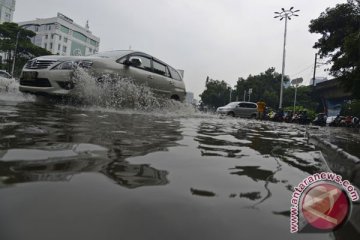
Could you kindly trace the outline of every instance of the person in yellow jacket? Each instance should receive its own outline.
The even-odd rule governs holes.
[[[261,98],[261,100],[257,102],[257,103],[258,119],[263,120],[264,118],[264,114],[266,106],[266,104]]]

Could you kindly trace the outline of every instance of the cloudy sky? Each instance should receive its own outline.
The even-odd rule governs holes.
[[[234,86],[239,77],[246,77],[250,74],[258,74],[270,67],[275,67],[277,71],[281,73],[284,22],[273,18],[275,11],[279,11],[283,7],[287,9],[292,6],[300,10],[299,16],[288,22],[287,54],[285,74],[292,78],[303,77],[306,84],[312,76],[315,50],[311,47],[320,36],[308,33],[308,27],[310,20],[316,18],[328,7],[333,7],[338,3],[347,2],[343,0],[233,0],[103,0],[99,1],[91,0],[16,0],[15,22],[25,21],[40,18],[55,17],[58,11],[73,19],[77,23],[84,26],[88,19],[92,33],[101,38],[100,51],[131,48],[151,54],[177,68],[185,70],[185,83],[188,91],[194,92],[196,98],[204,90],[206,77],[223,80]],[[320,67],[317,76],[326,76],[325,67]]]

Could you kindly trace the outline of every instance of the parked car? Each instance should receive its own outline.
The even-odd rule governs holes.
[[[7,72],[4,70],[0,70],[0,92],[7,91],[8,91],[9,85],[13,82],[12,75]]]
[[[8,73],[8,72],[4,70],[0,70],[0,77],[10,79],[12,78],[12,75]]]
[[[328,116],[326,120],[326,125],[330,126],[334,124],[335,119],[337,119],[337,116]]]
[[[257,117],[257,104],[252,102],[231,102],[225,106],[217,108],[217,112],[218,114],[227,115],[234,117],[238,117],[255,118]]]
[[[69,95],[74,87],[73,77],[73,73],[76,68],[81,68],[88,69],[91,74],[100,82],[105,78],[104,76],[112,75],[134,80],[138,84],[145,84],[152,88],[155,92],[172,99],[184,101],[186,95],[185,86],[182,77],[177,70],[164,62],[150,55],[141,52],[126,50],[119,50],[100,53],[94,55],[82,57],[76,56],[46,56],[38,57],[27,62],[22,71],[20,78],[20,91],[34,93],[34,94],[43,93],[53,95]]]

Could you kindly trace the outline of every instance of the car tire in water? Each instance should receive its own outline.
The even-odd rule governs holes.
[[[230,112],[226,115],[233,117],[235,117],[235,113],[234,112]]]
[[[172,100],[179,101],[180,101],[180,100],[179,96],[175,95],[172,95],[170,99]]]

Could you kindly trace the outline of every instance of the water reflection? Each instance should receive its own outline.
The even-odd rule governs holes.
[[[272,171],[260,169],[259,170],[260,166],[237,166],[233,169],[230,170],[241,170],[239,171],[235,171],[231,172],[231,174],[235,174],[241,176],[243,175],[246,176],[250,177],[253,181],[257,182],[258,181],[267,181],[273,183],[277,183],[280,181],[275,178],[274,179],[274,174]]]
[[[166,121],[157,117],[132,114],[106,113],[100,113],[96,111],[81,111],[67,107],[40,104],[35,108],[29,108],[27,103],[21,103],[14,106],[8,107],[8,111],[2,116],[0,124],[0,181],[3,185],[39,181],[70,181],[74,175],[84,172],[99,172],[110,178],[116,183],[127,188],[134,188],[143,186],[164,185],[168,183],[167,170],[159,170],[147,164],[133,164],[126,158],[145,155],[152,152],[167,151],[168,147],[177,145],[177,141],[182,138],[179,129],[180,122],[176,121]],[[11,125],[4,124],[10,122],[14,123]]]
[[[202,157],[213,157],[233,159],[238,159],[236,165],[229,169],[229,174],[240,177],[241,181],[245,184],[250,184],[255,183],[259,190],[253,191],[243,191],[239,193],[230,193],[228,198],[233,198],[238,197],[252,202],[249,207],[253,208],[261,204],[270,199],[273,195],[272,191],[275,185],[279,185],[289,192],[293,191],[293,187],[289,183],[288,179],[283,179],[284,173],[284,165],[286,169],[290,166],[307,174],[311,174],[324,169],[324,163],[320,153],[314,150],[313,146],[309,145],[304,137],[304,131],[299,130],[295,126],[284,131],[283,126],[278,124],[264,123],[257,121],[240,121],[229,124],[229,122],[216,122],[216,123],[204,121],[199,125],[195,139],[199,143],[198,147]]]

